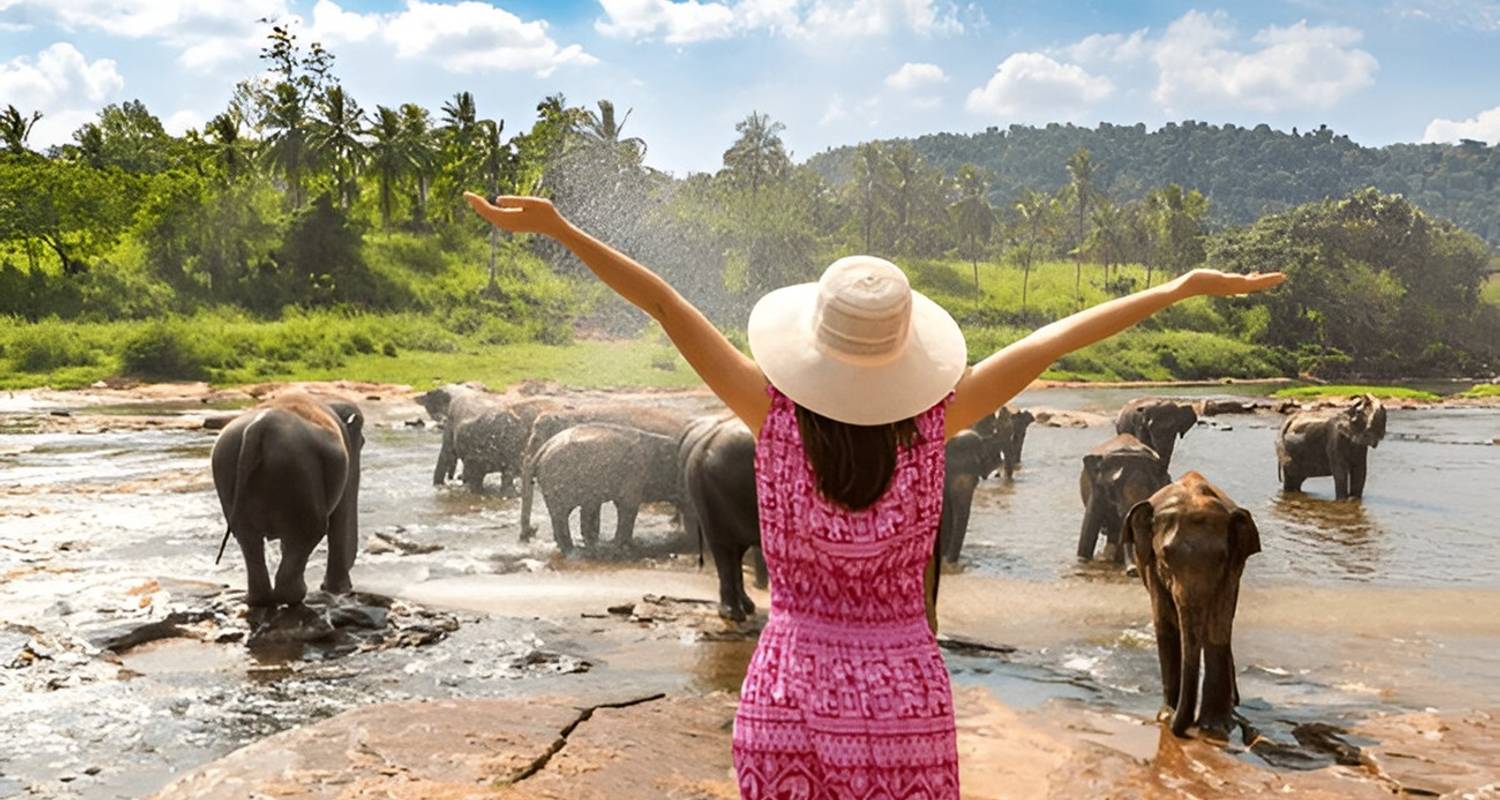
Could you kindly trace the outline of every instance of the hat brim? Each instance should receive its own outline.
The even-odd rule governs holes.
[[[819,346],[812,320],[819,290],[817,282],[787,286],[768,293],[752,308],[748,325],[748,339],[752,356],[771,384],[796,403],[822,416],[854,425],[881,425],[917,416],[947,397],[967,368],[967,345],[958,324],[947,311],[920,293],[912,290],[911,322],[905,343],[894,357],[876,364],[862,363],[838,357]]]

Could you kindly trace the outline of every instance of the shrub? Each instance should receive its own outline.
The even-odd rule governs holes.
[[[130,337],[124,344],[121,355],[123,372],[128,375],[151,379],[199,380],[207,377],[207,371],[202,359],[202,353],[195,347],[193,338],[184,325],[175,321],[155,322]]]

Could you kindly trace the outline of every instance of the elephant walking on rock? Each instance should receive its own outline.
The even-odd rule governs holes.
[[[1080,479],[1080,491],[1085,510],[1079,537],[1077,555],[1080,560],[1087,561],[1093,558],[1100,532],[1105,532],[1107,543],[1103,554],[1106,559],[1121,564],[1129,554],[1120,541],[1126,514],[1135,504],[1147,499],[1171,481],[1165,464],[1156,452],[1130,434],[1119,434],[1097,446],[1084,456]]]
[[[1233,708],[1239,701],[1231,639],[1240,581],[1247,558],[1261,551],[1258,530],[1252,516],[1197,472],[1190,472],[1131,508],[1126,518],[1125,541],[1132,548],[1143,584],[1150,595],[1165,701],[1160,717],[1169,719],[1173,735],[1184,736],[1195,722],[1201,731],[1226,739],[1231,728]],[[1202,705],[1199,709],[1200,664],[1202,671]]]
[[[766,567],[761,553],[755,465],[755,437],[743,422],[733,416],[707,416],[698,418],[688,425],[678,442],[678,457],[684,499],[683,518],[685,530],[700,541],[700,567],[702,562],[701,549],[706,545],[714,560],[719,584],[719,613],[724,618],[740,621],[755,613],[755,605],[744,589],[743,560],[747,550],[755,550],[757,585],[766,585]]]
[[[616,505],[617,527],[614,543],[622,547],[631,543],[636,518],[642,503],[664,501],[681,504],[676,465],[676,439],[620,425],[588,424],[567,429],[547,440],[534,459],[534,479],[546,502],[557,547],[566,554],[574,547],[568,520],[573,509],[580,509],[582,538],[587,545],[598,541],[601,507],[606,501]]]
[[[309,556],[326,535],[329,541],[329,556],[322,587],[326,591],[340,593],[351,591],[350,573],[358,542],[358,503],[363,417],[357,405],[300,393],[276,398],[239,415],[222,430],[211,452],[212,475],[228,528],[240,547],[247,567],[247,603],[253,608],[300,604],[308,591],[303,576]],[[273,586],[265,563],[264,541],[280,540],[281,558]]]
[[[1282,425],[1276,443],[1279,475],[1285,492],[1300,492],[1304,481],[1310,477],[1333,476],[1336,499],[1361,499],[1367,477],[1368,449],[1378,446],[1386,433],[1386,408],[1376,397],[1366,394],[1357,397],[1351,405],[1337,410],[1300,412],[1289,417]]]
[[[1191,404],[1177,401],[1157,398],[1139,398],[1126,403],[1120,411],[1116,421],[1116,433],[1130,434],[1156,452],[1164,466],[1169,467],[1177,439],[1181,438],[1197,424],[1198,416]]]

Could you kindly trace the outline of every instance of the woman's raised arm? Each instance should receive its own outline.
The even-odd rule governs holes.
[[[722,401],[757,434],[770,408],[766,379],[754,361],[736,349],[705,316],[656,273],[569,223],[546,198],[502,196],[492,203],[477,194],[466,192],[464,197],[480,215],[498,227],[511,232],[536,233],[552,237],[565,246],[611,289],[656,320],[688,363]]]
[[[998,409],[1023,390],[1057,360],[1069,353],[1110,337],[1174,303],[1194,296],[1209,295],[1224,296],[1253,293],[1274,287],[1285,279],[1281,273],[1257,273],[1246,275],[1199,269],[1185,274],[1167,283],[1098,305],[1047,325],[975,364],[960,380],[947,414],[947,435],[951,436]]]

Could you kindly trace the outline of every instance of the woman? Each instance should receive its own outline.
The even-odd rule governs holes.
[[[732,748],[743,798],[913,798],[955,800],[959,797],[955,728],[950,683],[925,607],[924,584],[940,517],[946,439],[1002,406],[1063,355],[1115,334],[1179,300],[1198,295],[1233,295],[1270,288],[1283,280],[1281,274],[1234,275],[1202,270],[1054,322],[968,368],[964,338],[951,315],[914,290],[894,264],[862,255],[838,260],[816,282],[769,292],[752,310],[748,329],[751,358],[741,353],[697,310],[656,274],[571,225],[543,198],[499,197],[494,204],[471,193],[465,197],[480,215],[505,231],[545,234],[561,242],[613,290],[657,320],[683,356],[716,395],[757,434],[756,467],[763,551],[771,579],[772,609],[743,683]]]

